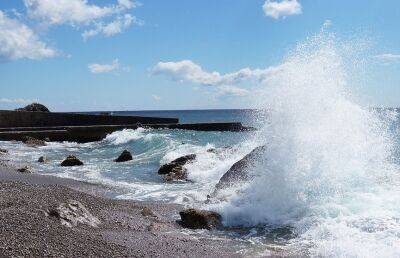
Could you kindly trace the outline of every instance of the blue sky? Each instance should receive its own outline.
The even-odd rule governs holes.
[[[280,63],[284,55],[300,41],[318,32],[326,19],[332,22],[331,28],[339,37],[349,38],[354,37],[366,39],[371,43],[368,77],[363,83],[360,94],[364,95],[371,105],[400,106],[400,2],[396,0],[298,0],[270,1],[260,0],[204,0],[200,1],[168,0],[142,0],[138,2],[124,0],[1,0],[0,8],[0,109],[8,109],[22,106],[31,101],[38,100],[54,111],[105,110],[240,108],[252,107],[248,94],[265,69]]]

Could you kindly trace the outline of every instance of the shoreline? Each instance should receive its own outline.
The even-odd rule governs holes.
[[[19,173],[11,166],[3,162],[0,166],[0,217],[0,256],[55,256],[78,257],[88,256],[105,257],[117,256],[130,257],[140,257],[149,256],[164,257],[172,255],[176,257],[241,257],[232,248],[232,244],[225,241],[194,237],[187,233],[176,221],[179,217],[178,212],[183,209],[181,205],[158,202],[143,202],[127,200],[116,200],[106,197],[111,190],[104,186],[47,175]],[[62,224],[59,218],[50,216],[49,211],[72,200],[78,201],[96,218],[101,222],[95,227],[80,223],[75,226],[69,227]]]

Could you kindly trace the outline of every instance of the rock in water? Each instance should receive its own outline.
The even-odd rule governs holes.
[[[67,157],[61,164],[61,166],[67,166],[65,167],[74,166],[82,166],[83,164],[84,163],[77,158],[77,157],[71,155]]]
[[[58,218],[62,224],[68,227],[75,227],[79,224],[87,225],[92,227],[96,227],[100,224],[100,220],[96,217],[91,214],[80,202],[73,200],[69,200],[68,202],[60,204],[57,208],[48,210],[47,215]]]
[[[179,213],[181,218],[181,225],[184,227],[194,229],[206,229],[210,230],[215,229],[222,227],[222,220],[221,215],[215,212],[202,210],[192,209],[189,209],[182,211]]]
[[[117,159],[113,160],[116,162],[124,162],[132,160],[133,158],[131,154],[128,150],[124,150]]]
[[[45,141],[37,139],[33,137],[28,136],[24,136],[26,137],[23,137],[22,142],[29,146],[33,147],[40,146],[45,146],[47,145]]]
[[[217,184],[214,191],[213,196],[215,196],[219,190],[223,189],[248,180],[251,179],[251,175],[249,175],[249,169],[255,166],[255,163],[262,157],[266,150],[266,146],[261,146],[256,148],[248,154],[245,157],[234,164],[232,166],[221,178]]]
[[[0,147],[0,154],[7,154],[8,152],[9,151],[5,149],[1,149]]]
[[[16,109],[16,111],[21,111],[38,112],[50,112],[50,110],[45,106],[41,104],[37,103],[32,103],[32,104],[25,106],[27,107],[21,108]]]
[[[171,182],[169,181],[180,180],[187,180],[187,169],[180,165],[178,165],[173,168],[172,168],[171,172],[165,175],[164,177],[166,181]]]
[[[158,171],[158,175],[159,174],[163,175],[171,173],[173,169],[179,166],[182,166],[196,159],[196,154],[190,154],[178,158],[174,160],[169,163],[162,165]]]
[[[158,174],[163,175],[166,181],[181,180],[187,180],[187,170],[183,166],[188,163],[191,162],[196,159],[196,154],[190,154],[178,158],[174,160],[169,163],[162,165],[158,171]]]
[[[24,166],[24,167],[17,169],[18,172],[23,173],[32,173],[29,167],[28,166]]]
[[[38,162],[41,163],[46,163],[48,160],[46,156],[41,156],[40,158],[39,156]]]

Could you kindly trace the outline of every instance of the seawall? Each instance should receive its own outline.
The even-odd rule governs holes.
[[[104,138],[110,133],[124,129],[136,129],[140,126],[134,123],[133,125],[106,125],[61,127],[21,128],[0,128],[0,141],[3,140],[7,141],[14,140],[21,141],[27,136],[33,137],[38,139],[54,141],[89,142],[102,140]],[[236,132],[254,130],[254,128],[244,127],[241,123],[233,122],[231,123],[212,123],[190,124],[146,124],[140,125],[145,128],[162,129],[178,129],[200,131],[231,131]]]
[[[74,113],[40,112],[12,111],[0,111],[0,128],[32,127],[44,127],[67,126],[82,126],[105,125],[114,125],[137,124],[137,123],[144,124],[175,124],[179,122],[179,119],[175,118],[142,117],[136,116],[120,116],[98,115],[78,114]]]

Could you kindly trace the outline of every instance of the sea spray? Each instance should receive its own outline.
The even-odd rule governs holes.
[[[342,44],[336,40],[334,35],[323,32],[298,45],[282,64],[271,69],[260,92],[258,101],[266,112],[268,118],[264,126],[251,141],[256,141],[255,145],[267,145],[267,150],[264,156],[251,171],[257,178],[245,185],[226,201],[212,207],[223,213],[226,225],[242,225],[249,226],[263,224],[293,227],[297,237],[287,243],[293,250],[305,250],[306,254],[313,256],[358,257],[395,257],[400,255],[400,204],[399,169],[393,162],[393,139],[387,125],[391,122],[386,116],[378,116],[368,108],[360,105],[353,100],[350,83],[353,76],[346,62],[347,56],[343,54]]]

